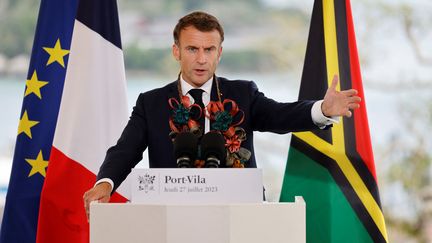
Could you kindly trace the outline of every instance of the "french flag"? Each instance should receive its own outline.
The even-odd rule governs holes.
[[[81,0],[78,5],[71,43],[71,48],[65,81],[47,174],[41,195],[37,236],[37,242],[44,243],[53,242],[88,242],[89,236],[88,231],[89,227],[86,219],[82,196],[89,189],[93,186],[99,167],[103,160],[107,149],[115,143],[126,123],[128,117],[123,53],[122,51],[116,0]],[[114,194],[111,200],[119,202],[127,200],[119,194]]]
[[[12,169],[1,232],[0,242],[78,243],[89,241],[89,225],[86,218],[83,199],[83,193],[95,185],[96,175],[103,160],[107,149],[115,143],[127,122],[128,114],[123,53],[121,42],[116,0],[42,0],[40,10],[23,104]],[[128,189],[122,185],[112,197],[111,202],[127,202]]]

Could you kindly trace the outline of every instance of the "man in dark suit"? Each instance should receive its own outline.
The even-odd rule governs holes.
[[[216,76],[215,72],[221,56],[224,37],[223,29],[216,18],[204,12],[193,12],[180,19],[174,30],[173,56],[180,64],[181,71],[177,80],[163,87],[140,94],[129,121],[116,145],[110,148],[100,169],[95,186],[84,194],[86,209],[91,201],[96,200],[106,202],[132,169],[142,158],[142,153],[148,148],[150,168],[170,168],[177,167],[173,152],[172,137],[184,130],[200,135],[214,129],[224,136],[228,156],[227,163],[221,167],[256,167],[253,145],[253,131],[268,131],[278,133],[284,133],[324,128],[335,121],[331,117],[344,116],[351,116],[351,110],[358,108],[360,100],[356,90],[336,91],[337,76],[322,101],[299,101],[291,103],[280,103],[266,97],[258,89],[254,81],[230,80]]]

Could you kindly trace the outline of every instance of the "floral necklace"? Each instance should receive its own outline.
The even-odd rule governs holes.
[[[211,132],[217,132],[223,135],[225,142],[225,147],[227,152],[226,167],[244,168],[246,163],[250,158],[251,152],[241,146],[242,142],[246,140],[246,132],[239,125],[244,121],[244,112],[240,110],[236,102],[230,99],[221,100],[221,94],[217,77],[213,75],[213,81],[216,85],[218,101],[210,101],[206,108],[208,112],[207,114],[198,104],[191,104],[190,97],[182,95],[181,88],[180,73],[177,84],[179,100],[173,97],[168,100],[169,105],[172,111],[170,116],[169,125],[171,129],[170,136],[173,141],[178,133],[186,132],[190,132],[201,138],[205,130],[200,127],[198,120],[203,115],[207,117],[211,122]],[[200,168],[204,166],[204,160],[195,160],[195,167]]]

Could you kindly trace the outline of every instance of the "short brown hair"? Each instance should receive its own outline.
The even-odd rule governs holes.
[[[209,32],[215,30],[219,32],[221,39],[221,44],[224,39],[224,31],[217,18],[207,13],[200,11],[195,11],[181,18],[178,22],[174,29],[173,34],[175,44],[179,45],[180,31],[190,26],[194,27],[198,30],[204,32]]]

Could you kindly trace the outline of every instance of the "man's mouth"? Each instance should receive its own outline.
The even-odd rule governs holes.
[[[201,75],[205,73],[206,71],[206,69],[194,69],[195,73],[199,75]]]

